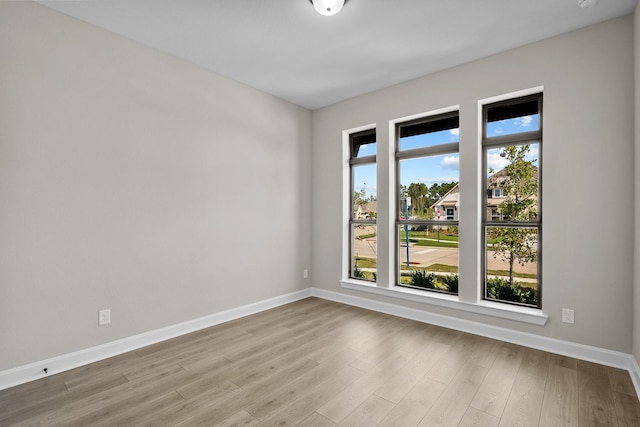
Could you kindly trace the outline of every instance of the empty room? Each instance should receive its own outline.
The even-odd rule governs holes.
[[[637,0],[396,0],[9,0],[0,2],[0,426],[62,425],[371,426],[487,426],[640,425],[640,9]]]

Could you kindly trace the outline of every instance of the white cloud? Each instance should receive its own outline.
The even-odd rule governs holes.
[[[527,160],[531,160],[532,159],[537,158],[539,153],[538,144],[534,144],[530,146],[530,150],[529,151],[525,157]]]
[[[441,177],[423,178],[418,181],[429,186],[433,184],[439,184],[443,183],[458,182],[459,178],[456,176],[442,176],[444,177]]]
[[[440,166],[444,169],[448,169],[459,170],[459,156],[445,156],[441,161]]]
[[[528,115],[520,118],[519,121],[520,126],[525,127],[527,127],[531,125],[533,119],[532,116]]]
[[[449,132],[451,136],[451,140],[453,141],[457,141],[459,138],[459,128],[454,128],[456,129],[450,129]]]
[[[500,157],[500,152],[496,150],[493,150],[487,153],[487,165],[488,169],[492,169],[496,172],[501,170],[509,164],[508,160],[504,157]]]

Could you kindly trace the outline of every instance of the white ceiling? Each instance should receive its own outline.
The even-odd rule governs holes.
[[[306,0],[41,0],[41,4],[141,43],[150,46],[307,108],[316,109],[365,93],[519,46],[602,21],[632,13],[638,0],[599,0],[593,8],[581,9],[577,0],[350,0],[338,15],[331,17],[320,16]]]

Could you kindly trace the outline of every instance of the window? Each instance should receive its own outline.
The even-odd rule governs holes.
[[[459,117],[457,111],[396,124],[396,134],[398,138],[395,155],[397,199],[396,240],[397,259],[396,266],[396,281],[398,285],[457,295],[458,289],[458,226],[459,192],[459,135]]]
[[[548,319],[541,306],[542,172],[542,86],[478,101],[478,110],[468,109],[466,113],[457,105],[389,120],[389,139],[376,141],[376,124],[372,123],[342,131],[342,271],[340,283],[343,288],[544,326]],[[464,184],[460,182],[460,143],[469,169],[462,172]],[[462,192],[471,196],[468,205],[466,194],[462,205],[477,208],[460,213],[460,199]],[[464,127],[467,140],[460,141],[460,123],[466,117]],[[463,231],[465,249],[460,260],[460,226]],[[385,204],[377,211],[378,195]],[[474,123],[475,112],[479,111],[479,120]],[[459,284],[460,269],[464,276]]]
[[[493,221],[502,220],[503,218],[501,214],[498,210],[497,208],[491,208],[491,217]]]
[[[541,308],[541,264],[540,260],[542,220],[540,207],[541,193],[542,107],[542,93],[491,104],[483,106],[483,183],[484,205],[482,216],[484,299]]]
[[[376,220],[377,216],[376,167],[376,137],[375,128],[350,135],[349,140],[350,157],[349,161],[350,167],[350,222],[349,226],[350,234],[350,254],[349,277],[363,280],[376,281],[377,263],[377,233]]]

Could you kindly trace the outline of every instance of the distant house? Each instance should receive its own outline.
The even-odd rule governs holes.
[[[498,206],[507,199],[508,194],[506,190],[500,187],[499,183],[504,180],[504,170],[501,170],[488,178],[487,183],[489,188],[486,189],[487,200],[486,213],[486,218],[493,220],[504,220],[503,215],[499,211]]]
[[[354,212],[354,219],[371,219],[377,217],[377,201],[371,201],[366,203],[359,205]]]
[[[434,218],[436,220],[443,220],[456,221],[458,220],[459,204],[459,184],[457,184],[453,187],[435,203],[429,208],[433,210]]]
[[[504,220],[503,216],[497,207],[508,198],[508,192],[499,185],[505,178],[504,169],[488,177],[487,182],[488,187],[486,190],[487,197],[486,199],[487,219],[496,220]],[[430,207],[433,211],[435,220],[451,220],[458,221],[459,199],[459,184],[456,184],[452,189]]]
[[[505,219],[502,213],[498,210],[499,205],[507,199],[509,195],[505,189],[501,187],[501,183],[505,178],[505,174],[504,169],[490,176],[487,180],[488,187],[486,191],[487,192],[486,205],[487,212],[486,213],[486,218],[496,221]],[[536,172],[536,181],[538,176]],[[533,167],[537,170],[537,167]]]

